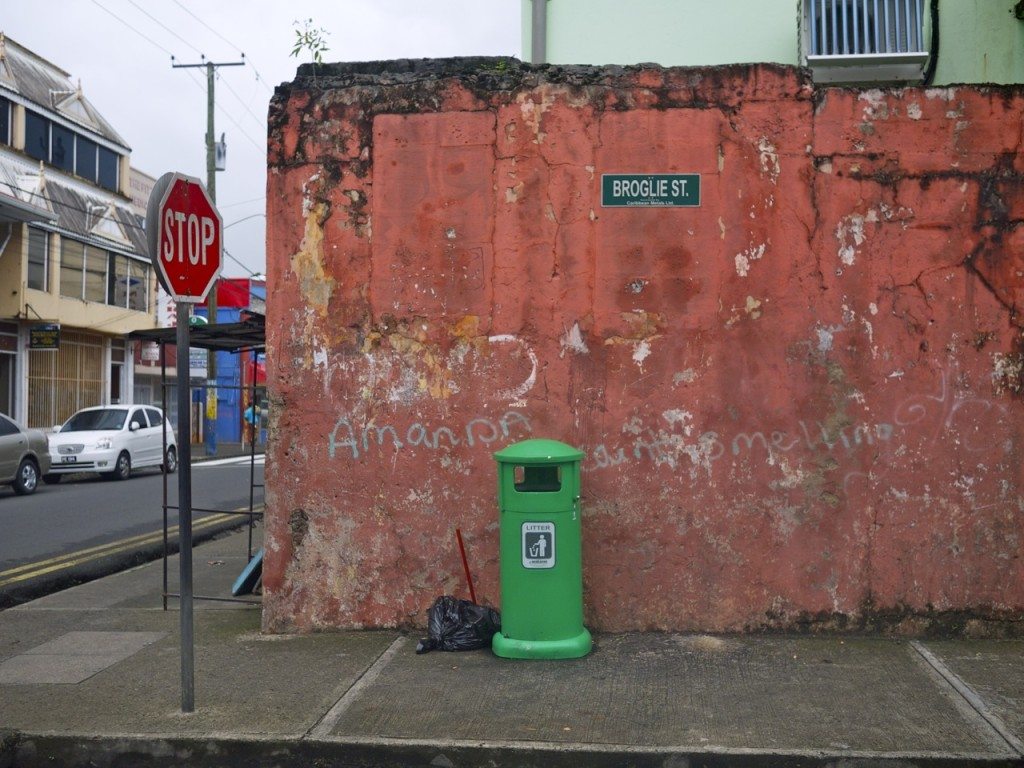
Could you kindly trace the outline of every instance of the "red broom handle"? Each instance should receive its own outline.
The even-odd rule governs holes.
[[[456,533],[461,555],[463,565],[470,593],[471,601],[476,604],[476,599],[474,587],[469,567],[461,530],[457,528]]]

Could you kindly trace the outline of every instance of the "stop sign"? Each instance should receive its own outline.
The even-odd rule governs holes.
[[[222,256],[222,219],[203,184],[196,179],[177,173],[167,173],[159,179],[153,189],[147,210],[146,228],[152,260],[164,288],[176,302],[202,303],[221,270]]]

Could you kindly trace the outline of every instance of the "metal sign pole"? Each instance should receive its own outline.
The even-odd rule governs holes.
[[[191,303],[201,302],[209,293],[221,269],[223,253],[222,235],[223,221],[210,195],[199,181],[172,171],[158,178],[148,201],[145,229],[150,255],[161,284],[176,303],[177,316],[176,325],[179,474],[178,478],[179,548],[180,578],[179,593],[182,712],[194,712],[194,637],[193,614],[190,371],[189,350]]]
[[[191,305],[185,302],[177,302],[177,322],[176,339],[177,351],[176,368],[177,380],[179,468],[178,475],[178,501],[180,546],[179,550],[180,580],[179,587],[181,679],[182,712],[193,712],[195,708],[192,546],[191,463],[191,413],[189,367],[189,324]]]

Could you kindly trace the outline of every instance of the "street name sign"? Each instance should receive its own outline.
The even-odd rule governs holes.
[[[198,180],[179,173],[163,174],[155,185],[147,209],[146,229],[151,258],[162,285],[176,302],[196,304],[204,301],[221,270],[223,248],[222,237],[222,219],[204,185]]]
[[[701,179],[700,174],[601,174],[601,207],[700,207]]]

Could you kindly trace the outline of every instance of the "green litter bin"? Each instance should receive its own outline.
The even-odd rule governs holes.
[[[522,659],[562,659],[583,657],[591,651],[592,637],[583,624],[580,501],[580,466],[584,453],[564,443],[546,439],[531,439],[511,445],[495,454],[499,475],[501,610],[502,631],[493,637],[493,652],[500,657]]]

